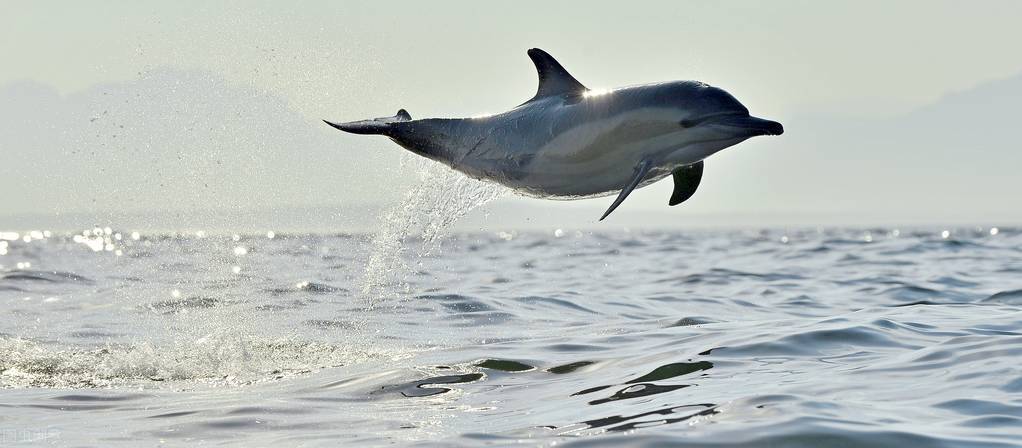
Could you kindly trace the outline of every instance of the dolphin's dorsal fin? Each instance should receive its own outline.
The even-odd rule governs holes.
[[[532,100],[550,96],[554,96],[568,94],[580,95],[589,90],[571,75],[550,55],[541,49],[534,48],[528,50],[528,54],[534,63],[538,72],[539,82],[537,93]]]

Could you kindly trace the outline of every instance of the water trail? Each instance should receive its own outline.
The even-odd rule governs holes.
[[[430,255],[439,248],[440,241],[452,224],[472,210],[507,194],[508,190],[495,184],[479,181],[452,171],[446,167],[432,161],[403,159],[404,163],[412,165],[418,176],[418,182],[412,186],[401,201],[382,215],[380,227],[371,239],[370,250],[359,288],[368,309],[372,309],[379,301],[396,297],[407,288],[405,277],[411,270],[404,257],[411,237],[419,236],[418,251],[413,255],[420,257]]]
[[[5,322],[0,331],[0,389],[6,388],[191,387],[181,382],[234,386],[274,380],[369,359],[386,350],[349,343],[343,338],[320,341],[295,326],[283,325],[279,313],[261,311],[252,305],[260,303],[258,266],[275,266],[264,258],[248,263],[241,259],[261,255],[276,260],[269,238],[254,236],[206,236],[203,231],[171,235],[143,235],[98,227],[71,237],[47,237],[7,246],[20,253],[30,244],[66,257],[87,257],[92,266],[85,276],[62,271],[16,270],[0,276],[5,282],[21,282],[26,295],[51,290],[56,304],[75,296],[87,304],[74,316],[38,320]],[[106,309],[105,314],[115,321],[98,321],[80,328],[79,318],[88,323],[96,306]],[[122,282],[125,273],[131,273],[130,287],[110,288],[105,281]],[[254,274],[239,276],[230,267],[242,264]],[[73,336],[83,330],[98,332],[98,336]],[[70,334],[78,342],[65,343]]]
[[[228,345],[218,334],[196,340],[182,339],[170,344],[145,341],[128,344],[108,344],[100,346],[69,346],[43,343],[26,339],[0,337],[0,389],[33,387],[58,388],[160,387],[165,382],[173,382],[171,387],[187,387],[182,381],[212,385],[242,385],[281,379],[372,358],[380,355],[359,348],[319,342],[284,339],[240,339],[230,336]]]

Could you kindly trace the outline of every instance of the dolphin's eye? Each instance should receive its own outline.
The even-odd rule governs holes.
[[[705,118],[702,119],[698,118],[691,119],[684,119],[679,122],[680,126],[684,128],[691,128],[697,126],[702,122],[705,121]]]

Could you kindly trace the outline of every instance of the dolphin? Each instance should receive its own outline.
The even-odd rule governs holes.
[[[341,123],[323,120],[330,126],[349,133],[384,135],[411,152],[447,165],[471,177],[496,182],[527,196],[567,200],[618,195],[600,219],[605,219],[634,191],[673,174],[674,190],[668,205],[678,205],[693,196],[702,178],[704,158],[754,136],[783,134],[781,123],[750,116],[748,109],[726,91],[698,81],[676,81],[633,86],[604,91],[590,90],[568,73],[556,59],[536,47],[527,51],[538,72],[539,84],[535,97],[506,112],[482,117],[413,119],[403,108],[391,117]]]

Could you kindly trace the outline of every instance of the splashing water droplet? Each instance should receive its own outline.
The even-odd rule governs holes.
[[[378,231],[373,235],[359,290],[369,309],[373,308],[380,300],[396,297],[396,290],[385,290],[386,285],[397,285],[399,290],[404,286],[404,277],[410,270],[403,259],[405,239],[417,235],[421,237],[418,257],[430,255],[438,249],[440,240],[449,227],[472,210],[500,197],[507,195],[509,190],[495,184],[479,181],[454,172],[446,167],[431,161],[415,160],[411,162],[416,169],[419,182],[409,190],[401,201],[384,214]]]

